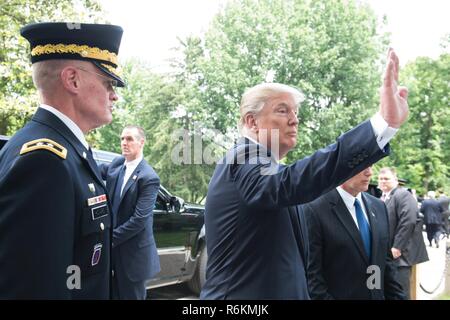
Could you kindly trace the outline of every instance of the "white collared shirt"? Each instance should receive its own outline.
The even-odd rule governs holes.
[[[55,108],[45,104],[40,104],[40,108],[44,109],[50,112],[60,119],[69,129],[77,138],[83,145],[88,151],[89,147],[89,146],[81,129],[68,117]]]
[[[391,140],[398,130],[398,129],[393,128],[388,126],[388,123],[383,119],[381,115],[377,112],[370,120],[370,122],[374,131],[376,138],[377,143],[382,151],[387,144],[390,140]]]
[[[134,171],[139,164],[142,160],[143,159],[143,155],[142,154],[135,159],[129,162],[125,161],[126,170],[125,171],[123,183],[121,187],[121,196],[124,188],[124,187]]]
[[[397,189],[397,186],[393,188],[388,192],[384,193],[385,196],[384,201],[388,200],[389,199],[392,192],[396,187]]]
[[[342,187],[338,186],[336,189],[344,202],[352,217],[358,229],[359,229],[358,223],[357,221],[356,212],[354,204],[355,203],[355,199],[356,197],[359,201],[365,218],[369,225],[370,227],[369,219],[368,221],[367,211],[365,207],[365,205],[362,199],[361,193],[360,193],[355,197],[347,192]]]

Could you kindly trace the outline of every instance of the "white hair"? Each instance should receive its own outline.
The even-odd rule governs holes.
[[[250,113],[250,114],[257,115],[264,107],[268,100],[274,96],[274,95],[286,93],[290,94],[294,100],[295,106],[298,107],[300,103],[304,100],[304,94],[299,90],[293,87],[284,84],[276,83],[262,83],[257,85],[246,90],[243,95],[241,100],[240,109],[240,114],[239,129],[241,133],[245,126],[245,116]]]
[[[49,92],[53,89],[55,84],[58,80],[58,75],[61,71],[67,64],[69,60],[60,59],[62,60],[57,59],[53,60],[46,60],[37,62],[32,65],[32,76],[33,82],[35,86],[39,91],[44,92]]]

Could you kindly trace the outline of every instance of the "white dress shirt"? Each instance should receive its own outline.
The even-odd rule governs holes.
[[[359,201],[365,218],[369,225],[370,227],[370,225],[367,214],[367,209],[366,211],[365,205],[362,199],[361,193],[360,193],[355,197],[349,193],[339,186],[336,189],[340,195],[351,215],[358,229],[359,229],[358,223],[357,221],[356,212],[354,204],[355,203],[355,199],[356,197]]]
[[[388,192],[384,193],[384,191],[382,195],[384,194],[384,200],[382,201],[387,201],[390,197],[391,193],[394,188],[392,189]]]
[[[391,140],[398,130],[398,129],[393,128],[388,126],[388,123],[383,119],[381,115],[377,112],[370,120],[373,129],[375,134],[377,143],[382,151],[387,144],[390,140]]]
[[[125,165],[126,169],[125,171],[123,183],[121,187],[121,194],[120,192],[121,196],[124,188],[124,187],[134,171],[135,171],[136,168],[142,160],[143,159],[143,155],[142,154],[135,159],[129,162],[125,161]]]
[[[85,147],[88,151],[89,147],[89,146],[85,138],[83,133],[79,127],[68,117],[55,108],[48,105],[42,104],[41,103],[40,108],[44,109],[50,112],[60,119],[69,129]]]

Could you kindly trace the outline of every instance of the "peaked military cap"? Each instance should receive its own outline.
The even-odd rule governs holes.
[[[40,61],[54,59],[69,59],[89,61],[95,65],[103,72],[112,78],[118,81],[118,86],[124,86],[124,82],[117,71],[118,67],[118,53],[123,32],[121,26],[101,24],[67,23],[62,22],[60,23],[37,23],[27,25],[21,29],[21,35],[29,41],[31,48],[31,62],[34,63]]]

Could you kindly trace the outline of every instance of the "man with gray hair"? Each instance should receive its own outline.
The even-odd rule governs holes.
[[[278,163],[297,143],[297,109],[304,96],[299,91],[286,85],[269,83],[261,84],[247,90],[242,97],[240,126],[243,137],[217,165],[208,189],[205,216],[206,240],[208,259],[205,283],[201,293],[201,299],[309,299],[304,264],[308,249],[305,245],[306,229],[297,210],[297,205],[311,201],[334,188],[375,162],[389,154],[389,141],[408,116],[407,88],[397,87],[399,64],[397,54],[390,48],[383,86],[381,90],[379,111],[374,117],[339,137],[336,143],[290,165],[283,165]]]
[[[32,119],[8,141],[0,153],[0,299],[110,299],[110,269],[111,217],[106,188],[84,135],[93,129],[112,121],[112,105],[118,99],[114,87],[125,85],[117,72],[117,56],[123,31],[121,27],[112,25],[60,23],[39,23],[25,26],[20,33],[30,42],[33,67],[33,79],[39,93],[41,104]]]

